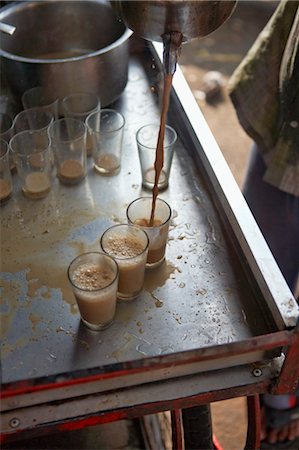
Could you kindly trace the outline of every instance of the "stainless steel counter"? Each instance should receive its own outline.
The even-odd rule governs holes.
[[[101,234],[109,225],[125,221],[126,206],[134,199],[149,193],[142,190],[135,133],[144,123],[159,122],[160,84],[159,55],[162,49],[158,45],[149,53],[131,55],[128,85],[120,99],[113,106],[124,114],[126,122],[121,172],[113,177],[101,176],[94,171],[90,159],[87,178],[78,186],[64,187],[55,178],[53,190],[45,200],[34,201],[23,198],[15,175],[13,198],[1,210],[1,244],[2,388],[9,396],[2,401],[2,410],[8,410],[63,398],[74,398],[85,394],[142,385],[145,398],[151,399],[150,387],[146,395],[146,383],[180,378],[222,368],[227,369],[279,357],[282,343],[273,339],[269,351],[251,344],[251,339],[295,327],[298,316],[298,308],[259,231],[212,135],[179,69],[175,75],[168,122],[177,130],[179,138],[175,151],[169,188],[159,196],[168,201],[173,210],[165,263],[160,269],[147,273],[143,292],[139,298],[129,303],[118,303],[114,324],[102,332],[92,332],[82,324],[66,275],[68,264],[77,255],[85,251],[100,250],[99,241]],[[72,380],[91,376],[96,383],[72,384]],[[217,380],[219,390],[227,384],[228,378]],[[54,390],[63,381],[65,388]],[[247,381],[251,377],[249,368],[245,377]],[[238,383],[243,382],[240,373]]]

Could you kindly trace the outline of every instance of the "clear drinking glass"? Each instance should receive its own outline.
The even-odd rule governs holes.
[[[105,254],[97,252],[90,252],[79,255],[71,262],[68,269],[68,277],[72,287],[73,293],[76,299],[82,320],[89,328],[96,331],[107,328],[113,321],[115,315],[116,309],[118,278],[118,266],[114,259]]]
[[[142,186],[146,189],[152,190],[155,182],[155,170],[154,166],[159,130],[159,125],[153,124],[149,124],[142,127],[137,131],[136,136],[142,179]],[[175,144],[177,140],[177,134],[175,130],[168,125],[165,126],[164,147],[164,162],[158,183],[158,188],[160,191],[168,187],[170,172],[174,151]]]
[[[68,118],[64,118],[54,121],[49,128],[49,133],[51,141],[51,146],[54,153],[54,157],[57,170],[57,175],[61,183],[66,184],[78,184],[86,175],[86,127],[84,123],[78,119]]]
[[[52,163],[49,137],[42,132],[31,130],[26,130],[16,134],[10,141],[10,148],[13,154],[17,169],[17,172],[22,184],[22,190],[24,195],[32,199],[38,199],[43,198],[51,191],[51,175]]]
[[[0,205],[4,204],[11,197],[13,189],[12,186],[12,178],[10,168],[9,151],[9,147],[6,141],[0,138]]]
[[[8,145],[10,140],[13,137],[14,133],[14,125],[12,117],[8,114],[0,112],[0,139],[2,139],[7,142]],[[15,164],[13,160],[13,157],[11,152],[9,152],[9,158],[10,170],[13,172],[15,169]]]
[[[86,122],[87,127],[92,138],[94,167],[100,174],[111,175],[118,173],[121,165],[121,157],[125,120],[122,114],[115,110],[111,109],[102,109],[102,110],[91,114],[87,117]]]
[[[8,114],[0,112],[0,138],[4,140],[9,144],[9,142],[14,133],[13,121],[11,117]]]
[[[103,234],[100,241],[101,247],[104,252],[115,259],[119,267],[118,298],[126,301],[134,299],[139,295],[143,288],[145,268],[149,242],[147,234],[140,228],[132,225],[124,224],[119,224],[108,228]]]
[[[50,92],[46,87],[40,86],[36,86],[25,91],[22,96],[22,103],[24,109],[29,109],[35,107],[42,107],[42,108],[50,111],[53,115],[56,120],[59,116],[59,100],[54,93]]]
[[[149,247],[146,268],[155,268],[161,265],[165,258],[165,251],[168,238],[168,234],[172,211],[168,203],[160,198],[156,199],[155,213],[154,218],[154,224],[151,228],[149,225],[152,207],[152,197],[140,197],[129,204],[126,211],[128,223],[142,228],[147,234],[149,238]]]
[[[14,120],[14,129],[16,133],[26,130],[37,130],[43,132],[47,134],[49,127],[54,120],[54,117],[52,112],[39,107],[27,109],[18,113]]]
[[[62,99],[61,103],[61,107],[64,117],[71,117],[85,122],[86,118],[92,113],[101,110],[101,105],[99,97],[93,93],[83,92],[70,94]],[[88,155],[92,155],[92,138],[88,130],[87,135],[86,150]]]

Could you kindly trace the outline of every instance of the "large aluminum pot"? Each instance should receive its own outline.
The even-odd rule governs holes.
[[[124,0],[112,0],[111,3],[118,15],[128,27],[146,39],[156,41],[163,41],[162,36],[167,33],[176,32],[180,32],[183,37],[183,42],[187,42],[195,38],[201,38],[211,33],[218,28],[229,18],[236,6],[238,0],[141,0],[132,0],[128,1]]]
[[[45,86],[60,99],[73,92],[94,92],[100,97],[102,106],[106,106],[118,98],[124,89],[127,82],[129,51],[129,37],[132,33],[125,25],[118,20],[109,3],[102,0],[61,1],[57,0],[40,0],[9,4],[0,10],[0,21],[16,26],[16,32],[11,36],[2,33],[0,44],[1,68],[10,89],[19,98],[26,89],[39,85]]]

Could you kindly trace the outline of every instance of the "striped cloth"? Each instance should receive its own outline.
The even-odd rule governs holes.
[[[237,114],[239,121],[246,132],[257,144],[261,152],[267,167],[263,180],[287,192],[299,197],[299,2],[281,0],[270,20],[258,37],[248,53],[232,75],[229,84],[229,93]]]

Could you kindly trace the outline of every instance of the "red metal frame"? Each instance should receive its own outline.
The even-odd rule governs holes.
[[[2,390],[0,394],[0,398],[5,398],[17,396],[45,390],[58,389],[62,389],[66,387],[107,379],[145,372],[149,370],[153,370],[198,362],[209,361],[233,356],[244,355],[256,351],[268,351],[279,348],[298,345],[299,336],[299,332],[289,331],[284,330],[251,338],[238,342],[207,347],[197,351],[192,350],[179,355],[175,353],[170,355],[165,355],[153,358],[145,358],[137,362],[126,362],[125,369],[121,363],[113,372],[99,373],[99,367],[95,374],[92,369],[88,371],[74,373],[63,375],[59,374],[59,380],[64,380],[56,382],[54,377],[52,383],[46,379],[28,380],[2,385]],[[289,358],[287,361],[287,372],[292,369],[292,379],[299,373],[299,362],[297,369],[294,364],[295,360],[289,362]],[[293,348],[292,353],[296,352]],[[285,392],[289,392],[286,388]]]
[[[253,384],[224,389],[173,400],[142,404],[135,407],[130,407],[68,420],[50,425],[40,426],[30,430],[14,431],[1,435],[1,442],[8,442],[28,437],[32,437],[42,434],[55,431],[68,431],[124,419],[131,419],[168,410],[172,411],[172,419],[174,423],[174,437],[177,448],[180,449],[180,442],[182,442],[182,434],[180,410],[185,408],[214,402],[220,400],[244,396],[248,396],[248,426],[247,441],[245,449],[253,449],[258,448],[260,431],[260,411],[258,401],[258,394],[266,392],[279,393],[289,393],[295,390],[299,376],[299,327],[291,331],[284,331],[254,338],[246,342],[247,347],[244,351],[244,343],[236,343],[229,347],[236,354],[243,354],[247,351],[252,351],[253,348],[258,349],[268,350],[278,346],[286,347],[286,357],[280,373],[276,380],[267,379]],[[2,397],[10,397],[40,390],[58,388],[62,388],[71,384],[79,384],[93,381],[108,377],[120,376],[120,372],[101,374],[74,379],[59,383],[59,386],[55,383],[33,386],[18,383],[16,391],[14,386],[10,386],[6,391],[2,392]],[[209,348],[201,355],[200,360],[211,359]],[[224,356],[228,352],[225,344],[217,357],[223,352]],[[144,370],[148,370],[148,367],[134,369],[136,373]],[[132,373],[132,368],[121,372],[121,374]]]
[[[252,450],[259,449],[260,445],[261,425],[260,403],[258,394],[253,396],[247,396],[247,415],[248,419],[247,436],[246,442],[244,450]]]
[[[80,429],[87,427],[125,419],[134,419],[149,414],[154,414],[163,411],[168,411],[179,410],[190,407],[214,402],[220,400],[237,397],[253,395],[253,385],[255,393],[259,393],[268,392],[270,385],[270,380],[265,380],[256,384],[233,388],[230,388],[216,391],[168,401],[163,401],[152,403],[148,403],[131,408],[124,408],[112,411],[105,412],[104,414],[93,414],[85,417],[81,417],[49,425],[42,426],[32,429],[19,432],[16,430],[10,433],[3,434],[1,437],[1,442],[11,442],[20,439],[38,436],[38,435],[62,431],[68,431]]]
[[[271,390],[271,393],[275,394],[279,394],[290,393],[295,391],[297,387],[299,378],[299,320],[297,326],[291,337],[291,345],[287,347],[286,352],[285,351],[286,357],[282,369],[278,377]]]
[[[183,450],[183,434],[182,430],[183,426],[182,421],[182,415],[181,410],[179,410],[175,409],[171,411],[171,419],[172,433],[172,437],[173,449],[179,450]]]

